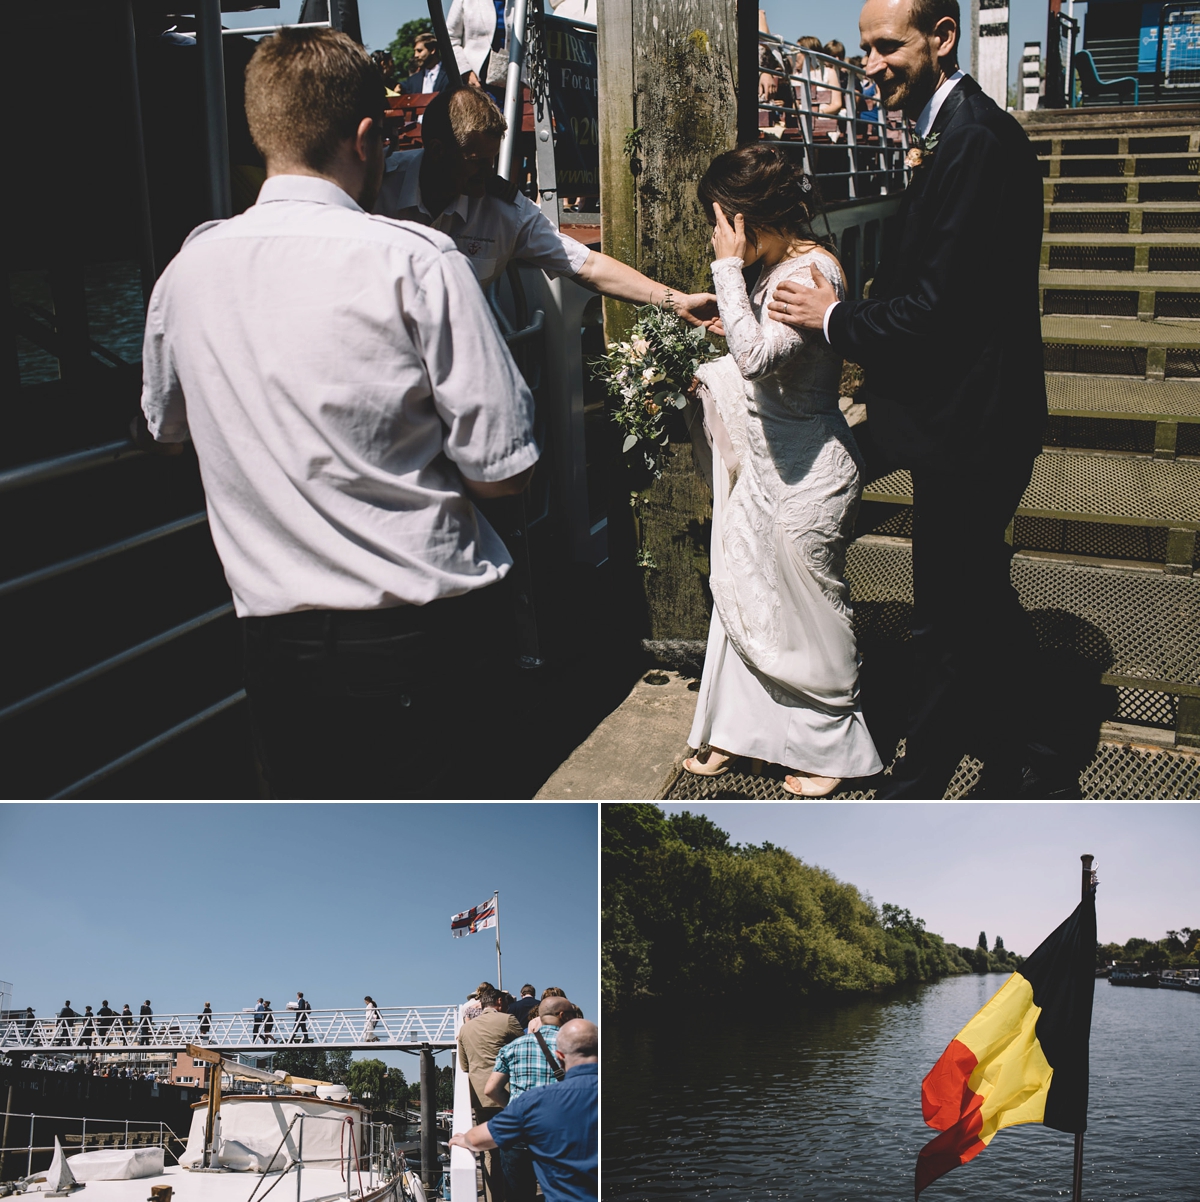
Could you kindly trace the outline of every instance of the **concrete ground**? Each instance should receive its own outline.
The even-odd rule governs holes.
[[[623,702],[582,742],[536,794],[537,800],[653,800],[661,797],[674,779],[679,761],[683,758],[695,707],[697,682],[673,672],[653,670],[640,679]]]

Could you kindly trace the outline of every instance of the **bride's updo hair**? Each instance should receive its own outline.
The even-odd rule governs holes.
[[[758,141],[724,153],[714,159],[698,184],[698,195],[710,223],[715,224],[714,204],[719,204],[731,225],[737,212],[743,215],[748,235],[759,230],[825,245],[812,231],[811,224],[820,210],[815,184],[793,157],[780,146]]]

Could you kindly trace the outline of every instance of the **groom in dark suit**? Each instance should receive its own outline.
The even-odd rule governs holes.
[[[1036,156],[1021,126],[957,68],[959,9],[957,0],[867,0],[859,17],[866,71],[878,87],[884,109],[901,109],[915,124],[914,170],[899,211],[899,228],[879,265],[869,299],[838,304],[832,288],[818,275],[813,289],[788,281],[774,291],[771,316],[799,328],[821,331],[835,350],[865,368],[864,399],[882,468],[909,467],[913,478],[914,676],[905,756],[880,792],[881,797],[939,799],[965,751],[984,757],[987,773],[976,796],[1015,798],[1071,795],[1071,775],[1030,709],[1037,653],[1032,627],[1011,584],[1005,530],[1031,477],[1047,417],[1038,295],[1039,256],[1043,218],[1042,181]]]

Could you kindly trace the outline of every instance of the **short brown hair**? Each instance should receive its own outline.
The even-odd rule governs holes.
[[[413,40],[413,45],[424,44],[433,44],[435,50],[438,49],[437,36],[432,33],[418,33]]]
[[[824,48],[824,53],[831,57],[845,60],[845,45],[838,40],[834,39],[827,43]]]
[[[423,140],[435,140],[445,145],[453,144],[461,147],[470,134],[479,133],[492,137],[502,137],[507,127],[505,119],[493,100],[482,88],[467,86],[437,94],[424,110],[422,129]]]
[[[948,17],[953,19],[961,37],[960,5],[957,0],[911,0],[911,22],[917,30],[926,35],[932,34],[938,22]]]
[[[332,163],[340,143],[354,136],[362,118],[382,121],[386,89],[379,70],[364,49],[343,32],[324,29],[284,30],[261,41],[245,71],[245,98],[247,118],[254,143],[266,159],[301,164],[322,172]]]
[[[763,142],[754,142],[721,154],[714,159],[700,181],[697,189],[698,197],[710,222],[715,222],[714,204],[719,204],[731,225],[735,214],[743,214],[747,234],[753,236],[755,231],[769,232],[819,243],[811,228],[811,224],[820,209],[814,183],[804,172],[802,164],[783,147]]]

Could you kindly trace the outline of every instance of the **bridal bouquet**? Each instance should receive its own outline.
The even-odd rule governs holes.
[[[685,409],[698,366],[721,356],[719,350],[708,340],[705,328],[687,326],[670,307],[670,293],[662,306],[650,305],[637,308],[637,319],[628,341],[608,344],[608,354],[592,362],[594,375],[618,401],[612,418],[625,432],[622,450],[626,455],[638,447],[648,470],[657,478],[662,475],[666,447],[669,440],[664,418],[666,410]]]

